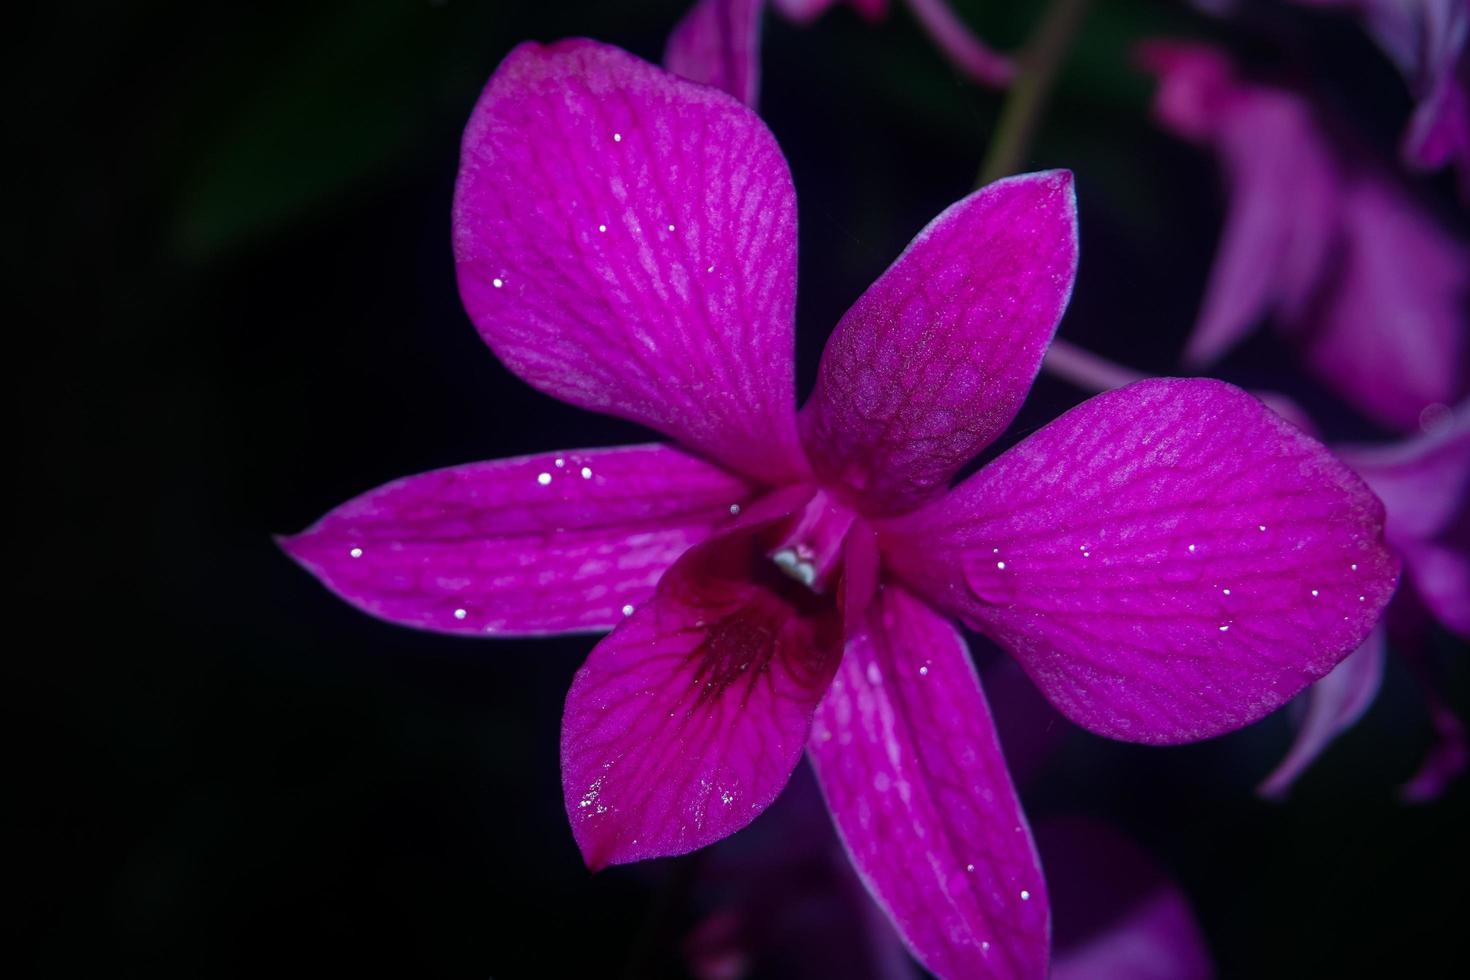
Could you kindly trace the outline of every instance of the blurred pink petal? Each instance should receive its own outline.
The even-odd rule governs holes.
[[[1148,856],[1124,836],[1099,823],[1078,818],[1048,820],[1038,828],[1038,841],[1053,889],[1056,951],[1051,980],[1209,980],[1216,975],[1209,949],[1184,892]]]
[[[1400,799],[1408,803],[1427,803],[1438,799],[1449,785],[1463,775],[1470,763],[1470,749],[1464,724],[1433,687],[1424,687],[1435,737],[1427,756],[1411,779],[1399,789]]]
[[[454,207],[455,254],[463,303],[482,335],[506,365],[537,388],[571,403],[642,422],[748,476],[784,483],[806,472],[794,425],[795,197],[785,160],[770,133],[753,113],[721,92],[688,84],[618,49],[584,40],[521,45],[507,57],[488,84],[467,126]]]
[[[1379,625],[1362,646],[1303,694],[1306,704],[1305,714],[1288,754],[1258,787],[1258,792],[1267,798],[1280,799],[1288,793],[1297,779],[1337,737],[1354,724],[1373,702],[1381,685],[1386,648],[1384,629]]]
[[[1360,479],[1317,443],[1239,389],[1215,381],[1165,379],[1141,382],[1091,399],[1032,435],[936,503],[911,515],[879,523],[889,567],[924,597],[1003,644],[1066,717],[1096,733],[1131,741],[1171,743],[1210,737],[1258,720],[1330,669],[1366,638],[1393,592],[1399,564],[1381,539],[1382,506]]]
[[[818,701],[823,697],[841,654],[841,631],[834,608],[779,574],[766,558],[753,532],[737,529],[691,549],[660,581],[657,595],[600,642],[572,683],[563,719],[562,766],[566,808],[578,844],[590,869],[687,852],[710,844],[745,826],[777,797],[800,758]]]
[[[756,106],[760,85],[760,47],[763,0],[699,0],[672,31],[664,57],[665,67],[687,78],[722,89],[751,106]],[[955,68],[977,83],[999,88],[1009,84],[1015,73],[1013,60],[992,50],[957,16],[945,0],[907,0],[920,25]],[[810,23],[841,0],[773,0],[776,9],[796,23]],[[888,10],[887,0],[847,0],[847,4],[871,22],[884,18]]]
[[[281,547],[337,594],[366,613],[402,625],[451,633],[507,635],[606,630],[622,620],[624,606],[645,603],[661,575],[681,553],[705,537],[751,494],[744,481],[672,447],[650,445],[607,449],[573,450],[452,467],[397,480],[342,504],[302,533],[280,539]]]
[[[926,32],[954,66],[972,80],[994,87],[1004,87],[1012,81],[1015,75],[1015,65],[1011,58],[997,53],[978,38],[954,12],[947,0],[907,0],[909,8]]]
[[[858,871],[918,959],[930,970],[945,977],[1029,978],[1045,975],[1049,932],[1046,890],[1036,853],[999,746],[984,697],[964,642],[952,625],[899,587],[889,586],[871,610],[868,629],[851,640],[813,727],[809,753],[833,818]]]
[[[1404,134],[1401,150],[1405,162],[1415,169],[1433,171],[1452,164],[1457,168],[1462,197],[1470,199],[1470,109],[1467,105],[1467,93],[1470,89],[1470,60],[1465,53],[1470,32],[1470,5],[1463,0],[1296,0],[1304,5],[1353,11],[1363,22],[1364,27],[1401,71],[1417,104]]]
[[[1386,532],[1390,544],[1403,555],[1409,579],[1428,608],[1444,626],[1470,640],[1470,545],[1466,525],[1470,510],[1470,405],[1462,405],[1452,413],[1450,419],[1425,435],[1390,447],[1342,446],[1337,450],[1384,502],[1388,513]]]
[[[822,480],[847,487],[868,513],[903,512],[945,491],[954,474],[1008,426],[1029,390],[1070,295],[1077,264],[1076,212],[1071,173],[1053,171],[1003,179],[963,199],[930,223],[843,317],[824,350],[815,390],[802,410],[801,431],[809,456]]]
[[[693,81],[719,88],[753,107],[757,104],[760,78],[759,54],[763,0],[699,0],[674,29],[669,38],[663,63],[667,69]]]

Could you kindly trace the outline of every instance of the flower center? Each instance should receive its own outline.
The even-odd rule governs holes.
[[[826,490],[818,490],[792,524],[787,532],[767,554],[771,561],[785,574],[817,593],[825,593],[833,583],[840,568],[844,541],[856,518],[855,512],[841,504]]]

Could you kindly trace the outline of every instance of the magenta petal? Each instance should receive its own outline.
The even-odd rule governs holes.
[[[809,752],[834,821],[860,875],[919,960],[932,971],[944,977],[1031,978],[1045,976],[1049,935],[1047,893],[1035,849],[1003,758],[986,701],[962,638],[949,623],[897,586],[887,586],[871,610],[868,629],[850,640],[840,668],[815,718]]]
[[[1354,724],[1372,703],[1381,685],[1386,647],[1384,630],[1381,625],[1372,631],[1367,641],[1326,676],[1312,685],[1302,696],[1306,701],[1306,711],[1295,739],[1287,755],[1257,789],[1263,797],[1282,799],[1300,776],[1336,738]]]
[[[1430,690],[1425,692],[1435,737],[1427,754],[1414,776],[1398,790],[1400,799],[1408,803],[1427,803],[1438,799],[1450,785],[1462,775],[1470,764],[1470,749],[1464,724],[1437,692]]]
[[[590,869],[693,851],[744,827],[777,797],[799,759],[816,709],[841,655],[841,628],[834,603],[822,601],[778,572],[753,534],[738,530],[691,549],[661,580],[657,596],[600,642],[575,678],[566,700],[561,743],[563,789],[574,836]]]
[[[752,112],[721,92],[680,79],[617,49],[586,40],[522,45],[505,59],[480,98],[465,133],[453,218],[455,254],[462,299],[478,330],[508,367],[533,385],[568,402],[644,423],[741,472],[768,482],[783,482],[806,473],[794,424],[795,196],[787,166],[771,134]]]
[[[1346,190],[1337,202],[1344,239],[1335,289],[1317,300],[1321,307],[1302,342],[1310,368],[1373,418],[1407,431],[1418,431],[1423,411],[1430,406],[1447,405],[1465,397],[1470,380],[1470,337],[1467,333],[1466,297],[1470,294],[1470,248],[1444,231],[1436,216],[1419,208],[1405,192],[1386,179],[1362,180]]]
[[[819,17],[829,8],[838,4],[844,0],[772,0],[784,16],[800,23],[809,22]],[[856,9],[859,14],[870,21],[879,19],[887,13],[888,0],[846,0],[847,5]]]
[[[279,540],[283,548],[330,589],[364,612],[401,625],[453,633],[502,635],[609,629],[652,595],[657,580],[679,555],[708,534],[751,494],[747,485],[720,469],[673,448],[649,445],[559,452],[452,467],[394,481],[338,506],[305,532]]]
[[[750,106],[757,104],[759,87],[759,53],[761,18],[764,6],[763,0],[700,0],[673,29],[665,51],[664,64],[667,69],[693,81],[719,88]]]
[[[1056,931],[1056,950],[1051,980],[1208,980],[1216,974],[1207,945],[1184,893],[1152,860],[1130,841],[1103,825],[1077,818],[1048,821],[1038,828],[1038,839],[1051,882]]]
[[[1388,514],[1387,536],[1396,545],[1433,538],[1445,531],[1470,494],[1470,403],[1457,409],[1451,419],[1428,433],[1400,443],[1382,446],[1336,446],[1336,453],[1358,472],[1384,503]]]
[[[1383,541],[1383,507],[1361,480],[1323,447],[1239,388],[1209,380],[1160,379],[1098,395],[1027,438],[934,505],[878,527],[887,564],[924,596],[995,638],[1010,651],[1063,715],[1097,733],[1130,741],[1173,743],[1209,737],[1249,724],[1285,702],[1363,643],[1394,591],[1399,564]]]
[[[943,490],[955,473],[1009,425],[1029,389],[1070,295],[1077,262],[1076,202],[1069,171],[1051,171],[1000,180],[956,203],[928,225],[843,317],[823,353],[815,391],[802,412],[802,434],[814,466],[827,480],[847,486],[872,514],[906,510]]]

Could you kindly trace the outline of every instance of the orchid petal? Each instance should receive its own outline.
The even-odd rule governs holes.
[[[1470,495],[1470,403],[1457,410],[1450,420],[1427,433],[1401,443],[1379,446],[1346,445],[1334,447],[1339,456],[1352,467],[1384,503],[1388,516],[1387,533],[1390,541],[1397,545],[1433,538],[1444,532]]]
[[[907,510],[944,489],[954,474],[1011,422],[1032,383],[1070,295],[1077,262],[1076,202],[1069,171],[1051,171],[1000,180],[961,200],[931,222],[842,318],[823,355],[814,393],[802,412],[802,435],[815,468],[826,480],[847,486],[871,514]]]
[[[648,601],[660,576],[678,556],[730,517],[731,507],[750,497],[750,487],[722,470],[670,447],[648,445],[607,449],[575,450],[450,467],[391,482],[337,507],[305,532],[279,540],[283,549],[339,596],[367,613],[400,625],[451,633],[494,635],[606,630],[624,618],[624,611]]]
[[[798,23],[805,23],[815,20],[831,7],[843,2],[843,0],[772,0],[784,16]],[[881,19],[887,12],[888,0],[846,0],[847,5],[855,9],[861,16],[870,21]]]
[[[994,87],[1003,87],[1011,82],[1015,74],[1015,65],[1012,59],[991,49],[965,25],[945,0],[908,0],[909,7],[920,24],[953,65],[974,81]]]
[[[806,473],[794,424],[795,199],[789,171],[773,137],[756,116],[724,93],[677,78],[620,50],[576,39],[547,46],[522,44],[505,59],[483,93],[465,132],[453,217],[456,263],[463,303],[482,335],[508,367],[533,386],[568,402],[645,424],[742,473],[775,484]]]
[[[1367,641],[1328,674],[1308,688],[1302,696],[1306,701],[1306,712],[1296,737],[1287,755],[1257,789],[1259,794],[1270,799],[1283,799],[1301,774],[1306,771],[1335,739],[1355,723],[1372,703],[1381,685],[1386,649],[1384,630],[1381,624],[1373,630]]]
[[[1386,179],[1360,180],[1345,191],[1337,203],[1344,234],[1342,265],[1329,296],[1323,298],[1303,340],[1305,356],[1311,369],[1371,417],[1404,430],[1417,431],[1425,408],[1455,403],[1466,395],[1470,380],[1470,337],[1467,333],[1466,300],[1470,293],[1470,248],[1444,231],[1437,220]]]
[[[1256,721],[1328,671],[1364,641],[1394,591],[1399,564],[1383,541],[1383,507],[1361,480],[1322,446],[1237,387],[1202,379],[1159,379],[1108,392],[1083,403],[1011,449],[937,503],[917,513],[879,523],[886,565],[922,595],[996,639],[1012,653],[1063,715],[1098,734],[1131,741],[1173,743],[1210,737]]]
[[[929,970],[947,977],[1031,978],[1045,976],[1049,927],[1046,888],[1026,821],[1008,774],[982,690],[962,638],[949,623],[899,587],[888,586],[871,609],[867,629],[850,640],[833,684],[817,713],[809,753],[836,825],[861,877],[916,956]]]
[[[1425,692],[1435,739],[1416,773],[1399,790],[1400,799],[1409,803],[1427,803],[1438,799],[1448,787],[1470,767],[1470,749],[1464,724],[1438,693],[1429,688]]]
[[[1207,980],[1216,975],[1207,945],[1185,894],[1152,859],[1122,835],[1096,822],[1075,818],[1046,821],[1036,832],[1051,884],[1056,930],[1056,951],[1051,980]]]
[[[1423,603],[1441,624],[1462,638],[1470,641],[1470,548],[1463,544],[1457,547],[1417,542],[1400,546],[1408,576]]]
[[[562,774],[566,806],[575,838],[590,869],[693,851],[744,827],[777,797],[799,759],[816,706],[826,689],[841,653],[841,628],[836,608],[784,577],[764,555],[756,536],[744,530],[719,536],[689,551],[661,580],[657,594],[597,646],[573,682],[567,698],[562,731]]]
[[[672,31],[665,51],[664,64],[667,69],[693,81],[719,88],[752,107],[757,105],[760,79],[759,64],[761,18],[764,6],[763,0],[699,0]]]

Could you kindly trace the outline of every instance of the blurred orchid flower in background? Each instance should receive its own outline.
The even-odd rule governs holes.
[[[1401,151],[1405,164],[1419,171],[1434,171],[1452,165],[1456,170],[1461,196],[1470,201],[1470,57],[1467,53],[1467,41],[1470,37],[1470,4],[1463,0],[1295,0],[1302,5],[1351,12],[1361,19],[1364,27],[1404,76],[1416,105],[1403,137]]]
[[[1310,369],[1372,420],[1413,432],[1465,397],[1470,380],[1466,301],[1470,286],[1470,247],[1453,237],[1384,169],[1340,149],[1320,124],[1314,106],[1294,92],[1242,80],[1224,53],[1203,44],[1155,41],[1140,48],[1141,62],[1161,80],[1153,109],[1159,122],[1176,135],[1211,149],[1219,157],[1229,200],[1226,223],[1199,319],[1185,351],[1186,362],[1195,368],[1210,365],[1267,318],[1299,347]]]
[[[851,980],[919,980],[900,938],[866,892],[833,835],[811,777],[799,771],[771,813],[742,834],[710,848],[698,870],[693,896],[704,911],[682,945],[690,972],[699,980],[736,980],[757,976],[838,976]],[[1123,835],[1097,820],[1068,817],[1042,820],[1036,834],[1049,885],[1056,928],[1052,980],[1208,980],[1215,972],[1207,944],[1185,894],[1153,860]]]
[[[724,90],[752,107],[757,104],[760,84],[760,36],[766,0],[698,0],[670,35],[664,58],[665,67],[689,79]],[[972,80],[991,87],[1004,87],[1013,78],[1015,69],[1011,59],[992,50],[969,29],[944,0],[906,0],[911,12],[952,65]],[[769,0],[783,15],[796,22],[809,22],[843,0]],[[880,20],[888,14],[888,0],[845,0],[869,21]]]
[[[513,50],[486,87],[466,129],[452,225],[460,291],[471,320],[507,367],[542,392],[646,425],[682,443],[562,452],[462,466],[392,482],[343,505],[281,546],[337,594],[367,612],[409,626],[479,636],[610,629],[574,679],[563,718],[562,779],[572,831],[590,868],[694,851],[744,827],[776,798],[805,750],[857,873],[926,967],[945,976],[1042,977],[1050,933],[1046,884],[966,645],[950,616],[996,640],[1069,720],[1104,736],[1159,745],[1208,738],[1259,720],[1333,667],[1366,638],[1394,590],[1399,564],[1383,540],[1383,507],[1362,482],[1318,443],[1235,387],[1204,379],[1147,381],[1093,398],[1037,431],[951,490],[953,477],[1009,425],[1031,385],[1071,292],[1077,257],[1072,175],[1059,170],[1010,178],[981,189],[936,217],[841,319],[822,356],[815,390],[798,416],[794,403],[795,196],[786,162],[769,131],[744,104],[596,42],[576,40]]]
[[[1337,445],[1331,449],[1361,476],[1386,505],[1386,539],[1402,560],[1406,573],[1385,620],[1375,628],[1360,648],[1300,696],[1298,733],[1285,758],[1260,786],[1261,795],[1281,799],[1330,744],[1361,717],[1378,694],[1390,634],[1396,650],[1408,658],[1418,674],[1437,739],[1419,770],[1400,791],[1406,802],[1425,802],[1438,796],[1470,763],[1464,726],[1427,677],[1428,667],[1420,662],[1429,624],[1434,621],[1459,638],[1470,640],[1470,406],[1467,402],[1448,414],[1428,433],[1389,446]],[[1141,381],[1146,376],[1058,340],[1049,349],[1044,362],[1049,371],[1089,391],[1100,392]],[[1276,393],[1259,393],[1266,404],[1307,433],[1316,434],[1316,426],[1298,404]]]

